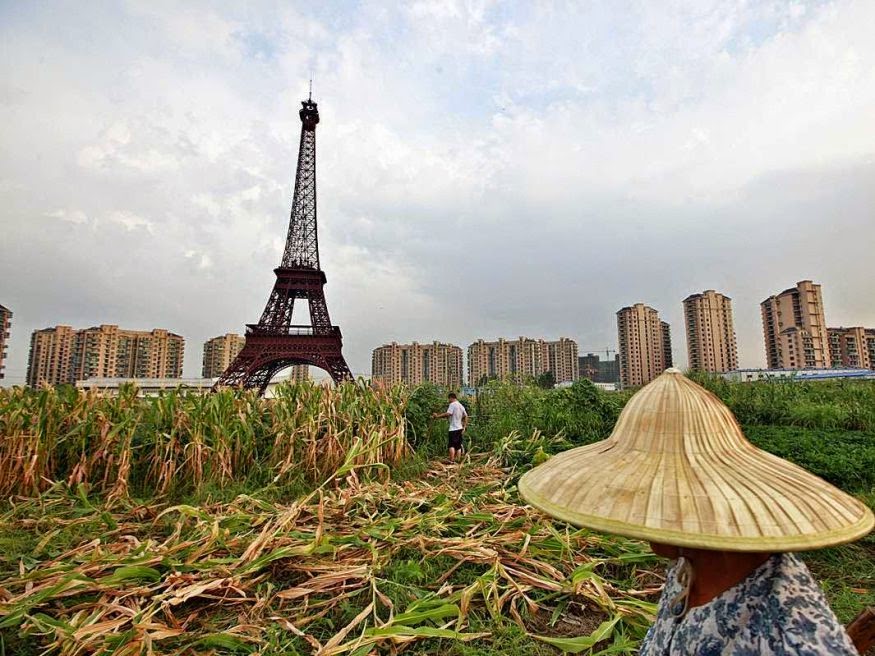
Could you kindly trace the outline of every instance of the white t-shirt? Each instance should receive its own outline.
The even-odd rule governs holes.
[[[449,404],[447,411],[450,415],[449,420],[449,432],[463,429],[462,418],[468,415],[464,407],[458,400],[455,400]]]

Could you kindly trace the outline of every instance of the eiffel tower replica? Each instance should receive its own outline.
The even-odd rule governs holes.
[[[312,365],[327,371],[336,383],[353,379],[342,353],[342,337],[340,327],[332,325],[324,296],[325,273],[320,269],[317,230],[315,129],[319,121],[318,108],[311,95],[303,104],[299,113],[302,123],[298,160],[288,235],[281,263],[274,271],[277,279],[258,324],[247,324],[245,345],[213,388],[232,387],[257,388],[263,394],[270,380],[278,371],[296,364]],[[295,299],[306,299],[309,305],[310,325],[291,325]]]

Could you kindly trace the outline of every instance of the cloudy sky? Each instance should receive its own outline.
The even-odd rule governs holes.
[[[0,2],[0,302],[14,311],[6,384],[23,381],[31,330],[62,323],[80,327],[109,322],[140,330],[163,326],[186,336],[186,375],[199,376],[202,342],[257,319],[270,292],[285,237],[300,125],[297,112],[311,73],[322,119],[317,133],[320,246],[331,318],[344,329],[346,356],[355,372],[368,373],[371,348],[387,341],[446,340],[465,346],[480,336],[574,337],[584,351],[616,347],[616,309],[640,301],[652,305],[672,324],[676,361],[686,363],[681,301],[687,294],[713,288],[733,297],[741,365],[764,365],[758,302],[804,278],[822,283],[828,324],[875,326],[875,3],[870,0],[804,3],[709,0],[698,2],[412,2],[186,3],[144,2]]]

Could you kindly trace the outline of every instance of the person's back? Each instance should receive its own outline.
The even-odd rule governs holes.
[[[467,413],[463,405],[457,400],[453,400],[449,405],[447,411],[450,415],[449,420],[449,425],[448,429],[450,432],[460,430],[463,428],[463,418],[467,417]]]

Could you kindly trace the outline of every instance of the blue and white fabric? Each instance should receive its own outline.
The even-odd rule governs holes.
[[[661,597],[656,621],[647,634],[639,652],[641,656],[858,656],[857,652],[840,622],[830,608],[820,587],[804,564],[794,554],[774,554],[744,580],[703,605],[687,609],[682,579],[685,567],[682,558],[668,570],[665,588]]]

